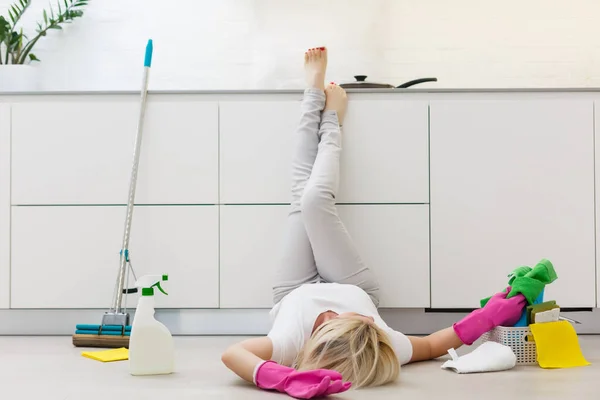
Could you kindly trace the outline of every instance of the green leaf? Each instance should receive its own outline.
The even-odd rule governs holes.
[[[57,2],[58,9],[59,15],[63,16],[62,15],[62,10],[60,2]]]
[[[43,10],[43,16],[45,24],[48,25],[48,19],[46,10]]]
[[[35,55],[30,53],[29,56],[30,60],[33,61],[38,61],[38,62],[40,61]]]
[[[3,42],[10,33],[11,29],[10,28],[10,23],[6,20],[4,16],[0,16],[0,42]]]
[[[53,29],[62,30],[63,28],[59,25],[53,25],[49,27],[49,29]]]
[[[69,5],[67,1],[68,0],[64,0],[65,10],[66,12],[69,8]]]
[[[13,5],[12,7],[11,5],[11,9],[9,13],[10,15],[12,11],[12,16],[14,16],[14,20],[11,16],[11,19],[13,19],[13,24],[15,24],[18,20],[20,16],[24,10],[20,10],[16,7]]]

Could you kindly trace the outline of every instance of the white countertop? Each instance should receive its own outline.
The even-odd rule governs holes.
[[[443,93],[600,93],[600,88],[593,88],[588,88],[442,88],[438,89],[434,88],[412,89],[346,89],[348,93],[408,94]],[[300,89],[285,89],[283,90],[149,90],[148,94],[208,94],[212,95],[227,94],[300,94],[304,91]],[[0,96],[7,95],[98,95],[102,94],[121,95],[139,94],[139,91],[125,90],[91,90],[89,91],[30,91],[0,92]]]

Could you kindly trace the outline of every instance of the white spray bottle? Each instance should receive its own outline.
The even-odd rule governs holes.
[[[141,288],[142,294],[139,300],[132,326],[129,348],[129,365],[131,375],[150,375],[169,374],[174,371],[174,345],[172,336],[167,327],[154,318],[155,311],[154,288],[167,295],[160,285],[162,281],[168,281],[168,275],[147,275],[140,278],[136,283],[136,287]]]

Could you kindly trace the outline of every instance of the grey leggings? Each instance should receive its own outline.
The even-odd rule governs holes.
[[[295,133],[295,145],[292,162],[292,201],[284,239],[283,258],[276,272],[275,284],[273,288],[273,299],[275,304],[291,291],[304,284],[322,282],[333,282],[359,286],[370,296],[376,306],[379,304],[379,286],[374,274],[363,262],[351,238],[337,212],[335,200],[339,184],[339,165],[342,138],[336,111],[323,111],[325,103],[325,92],[315,89],[306,89],[301,106],[301,116],[299,126]]]

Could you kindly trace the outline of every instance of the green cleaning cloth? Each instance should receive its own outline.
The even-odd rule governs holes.
[[[523,294],[529,304],[533,304],[545,287],[545,285],[552,283],[557,279],[557,275],[551,262],[546,259],[542,259],[533,269],[527,266],[523,266],[516,269],[510,274],[509,284],[511,287],[511,292],[507,295],[507,299],[513,297],[519,294]],[[485,306],[491,297],[480,300],[481,307]]]

